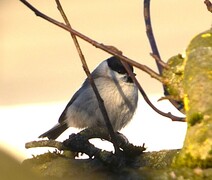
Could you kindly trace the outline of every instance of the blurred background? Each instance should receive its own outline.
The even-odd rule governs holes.
[[[29,141],[36,140],[39,135],[56,124],[58,118],[71,97],[80,86],[86,77],[79,58],[69,33],[57,27],[38,17],[30,10],[19,1],[5,0],[0,0],[0,37],[1,41],[0,46],[0,118],[1,122],[0,131],[0,148],[12,153],[20,161],[31,156],[33,154],[38,154],[47,150],[43,148],[28,150],[24,149],[24,144]],[[136,0],[133,1],[125,0],[120,1],[116,0],[92,0],[88,1],[76,0],[67,1],[61,0],[62,5],[71,23],[73,28],[95,40],[101,43],[115,46],[127,56],[157,71],[154,61],[149,54],[151,51],[146,35],[143,14],[143,2]],[[208,12],[203,1],[197,0],[192,1],[174,0],[170,1],[162,0],[151,2],[151,13],[154,33],[162,59],[165,61],[172,56],[183,52],[193,36],[211,27],[211,13]],[[145,143],[149,151],[164,149],[181,148],[186,131],[186,124],[174,122],[157,114],[140,97],[138,109],[131,123],[122,131],[129,139],[133,143],[139,145]],[[176,115],[182,115],[167,102],[156,102],[163,94],[162,87],[160,83],[153,79],[148,75],[136,69],[137,77],[142,86],[153,102],[158,108],[166,112],[170,111]],[[111,56],[110,55],[80,40],[79,41],[88,64],[91,71],[103,60]],[[61,21],[62,19],[54,1],[46,1],[30,0],[32,4],[47,15]],[[62,135],[59,140],[67,138],[70,133],[78,131],[70,128],[67,132]],[[103,148],[112,148],[107,143]]]

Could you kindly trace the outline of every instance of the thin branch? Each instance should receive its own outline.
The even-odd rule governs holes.
[[[166,84],[166,80],[156,73],[153,70],[146,66],[138,63],[137,62],[132,60],[127,57],[122,55],[122,53],[115,48],[111,48],[111,46],[105,46],[104,44],[100,43],[97,42],[84,35],[73,29],[72,28],[66,17],[65,20],[68,25],[65,25],[49,17],[42,13],[25,0],[19,0],[24,4],[30,9],[38,16],[62,28],[70,32],[72,36],[76,38],[75,35],[81,38],[87,42],[98,48],[99,48],[123,60],[123,62],[128,63],[144,71],[150,75],[152,77],[158,80],[164,84]],[[138,82],[135,78],[131,71],[127,72],[132,75],[131,76],[133,80],[139,89],[146,102],[157,112],[162,115],[166,117],[168,117],[172,119],[172,121],[185,121],[181,118],[173,116],[171,113],[166,113],[162,112],[159,110],[151,103],[146,94]],[[85,71],[92,85],[94,83],[91,77],[91,80],[90,78],[90,73],[87,67],[83,65]],[[80,51],[81,51],[79,47],[77,46],[76,46],[78,51],[81,58],[81,60],[85,58],[84,57]],[[154,55],[160,54],[157,52],[157,47],[155,41],[154,42],[156,47],[156,49],[155,54],[153,50]],[[149,12],[149,10],[148,13],[144,13],[145,15],[145,21]],[[149,7],[145,5],[145,9],[148,10]],[[149,21],[150,25],[149,27],[151,30],[151,21]],[[102,101],[100,95],[98,99]],[[157,59],[160,59],[160,56],[158,56]],[[127,69],[126,65],[125,63],[125,68]],[[105,107],[101,107],[102,110]],[[61,16],[65,17],[64,14]],[[145,0],[144,2],[145,2],[149,3]],[[104,103],[101,103],[100,101],[100,105]],[[154,36],[153,35],[153,39],[154,41]],[[85,64],[87,63],[84,60]]]
[[[19,0],[24,4],[30,9],[38,16],[60,27],[70,32],[70,33],[79,37],[98,48],[99,48],[119,58],[125,62],[126,62],[146,72],[151,76],[165,84],[166,82],[166,80],[162,78],[162,77],[146,66],[144,65],[142,65],[124,56],[115,48],[111,48],[111,46],[106,46],[91,39],[84,35],[73,29],[69,26],[63,24],[47,16],[39,11],[29,3],[28,2],[24,0]],[[149,105],[160,114],[166,117],[168,117],[172,119],[174,121],[184,121],[176,117],[171,115],[171,113],[164,113],[158,110],[152,104],[149,100],[143,89],[141,87],[137,80],[135,78],[133,74],[132,76],[131,76],[134,81],[135,82],[144,98]],[[86,74],[89,74],[89,71],[87,72],[86,68],[84,68]],[[76,49],[79,51],[80,51],[78,48]],[[83,56],[82,54],[79,56]],[[128,73],[131,74],[131,72]]]
[[[163,68],[162,61],[160,57],[160,55],[157,46],[154,36],[151,23],[150,8],[150,0],[144,0],[144,16],[146,28],[147,37],[148,37],[152,51],[152,53],[154,56],[159,72],[160,75],[162,75]],[[171,102],[174,107],[180,111],[183,109],[181,108],[183,108],[181,103],[177,101],[173,100],[170,99],[169,101]],[[163,85],[164,95],[166,96],[170,95],[168,91],[167,90],[166,83],[163,83]],[[163,64],[165,64],[164,61]]]
[[[134,83],[135,83],[138,88],[144,99],[151,108],[159,114],[165,117],[169,118],[173,121],[185,122],[185,118],[175,116],[170,113],[171,112],[165,113],[156,108],[151,102],[143,89],[133,73],[129,67],[129,65],[127,63],[123,62],[122,63],[123,65],[132,79]]]
[[[147,37],[148,37],[152,51],[152,53],[158,58],[156,59],[161,59],[157,46],[154,36],[151,23],[150,10],[150,0],[144,0],[144,16],[146,28]],[[159,62],[157,60],[156,62],[160,76],[162,74],[163,68]]]
[[[116,153],[120,152],[119,151],[119,148],[115,134],[115,133],[112,126],[110,121],[109,118],[108,114],[104,105],[104,102],[99,93],[97,88],[91,75],[88,67],[86,61],[79,44],[77,39],[75,35],[76,34],[70,33],[74,42],[76,48],[80,57],[83,67],[84,70],[90,82],[91,86],[92,87],[98,101],[100,109],[104,119],[110,135],[111,137],[112,142],[114,146],[115,152]],[[69,26],[71,29],[71,26],[67,17],[63,9],[59,0],[55,0],[57,5],[57,7],[63,18],[67,26]]]
[[[67,31],[71,32],[72,33],[78,37],[91,44],[97,48],[101,49],[108,53],[113,55],[130,64],[138,68],[147,73],[152,77],[165,84],[168,81],[162,77],[157,73],[145,65],[143,65],[123,55],[116,51],[115,52],[113,48],[107,48],[109,47],[105,45],[96,41],[95,41],[79,32],[68,26],[62,23],[57,21],[42,13],[25,0],[19,0],[30,9],[38,16],[60,27]]]
[[[161,59],[157,46],[154,36],[151,22],[150,7],[150,0],[144,0],[144,8],[143,13],[144,11],[144,17],[146,29],[146,33],[152,50],[152,54],[154,54],[155,59],[157,67],[158,67],[159,74],[162,75],[163,69],[163,67],[160,62],[156,60],[158,59],[162,60]],[[168,93],[166,89],[166,87],[167,86],[163,85],[164,95],[167,95]]]
[[[212,13],[212,4],[209,0],[205,0],[204,3],[206,4],[208,11]]]
[[[166,63],[164,63],[161,59],[160,60],[158,56],[152,53],[149,54],[155,59],[156,63],[157,62],[165,69],[169,69],[169,65]]]

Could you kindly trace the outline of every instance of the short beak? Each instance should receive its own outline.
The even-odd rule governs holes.
[[[131,77],[129,76],[131,75],[127,75],[127,81],[131,83],[133,83],[133,81]],[[137,74],[133,73],[134,76],[137,76],[135,75]]]

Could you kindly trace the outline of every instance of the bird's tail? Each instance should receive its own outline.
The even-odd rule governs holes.
[[[41,138],[48,137],[46,138],[51,139],[53,140],[60,136],[68,127],[69,126],[65,123],[59,123],[57,124],[52,128],[46,132],[40,135],[39,138]]]

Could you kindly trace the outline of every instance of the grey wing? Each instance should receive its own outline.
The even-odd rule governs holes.
[[[74,101],[81,95],[79,94],[84,94],[84,93],[87,88],[89,84],[85,81],[82,87],[76,92],[67,105],[61,115],[59,119],[59,123],[55,126],[46,132],[40,135],[39,138],[49,137],[47,138],[50,139],[55,139],[61,135],[68,127],[68,125],[66,121],[65,122],[66,118],[66,114],[69,107],[70,106],[71,106]]]
[[[66,113],[69,107],[70,105],[71,107],[71,105],[77,98],[80,94],[83,94],[83,92],[89,84],[88,79],[86,79],[81,88],[74,94],[69,102],[66,106],[64,110],[60,116],[58,122],[61,123],[65,121],[66,117]]]

